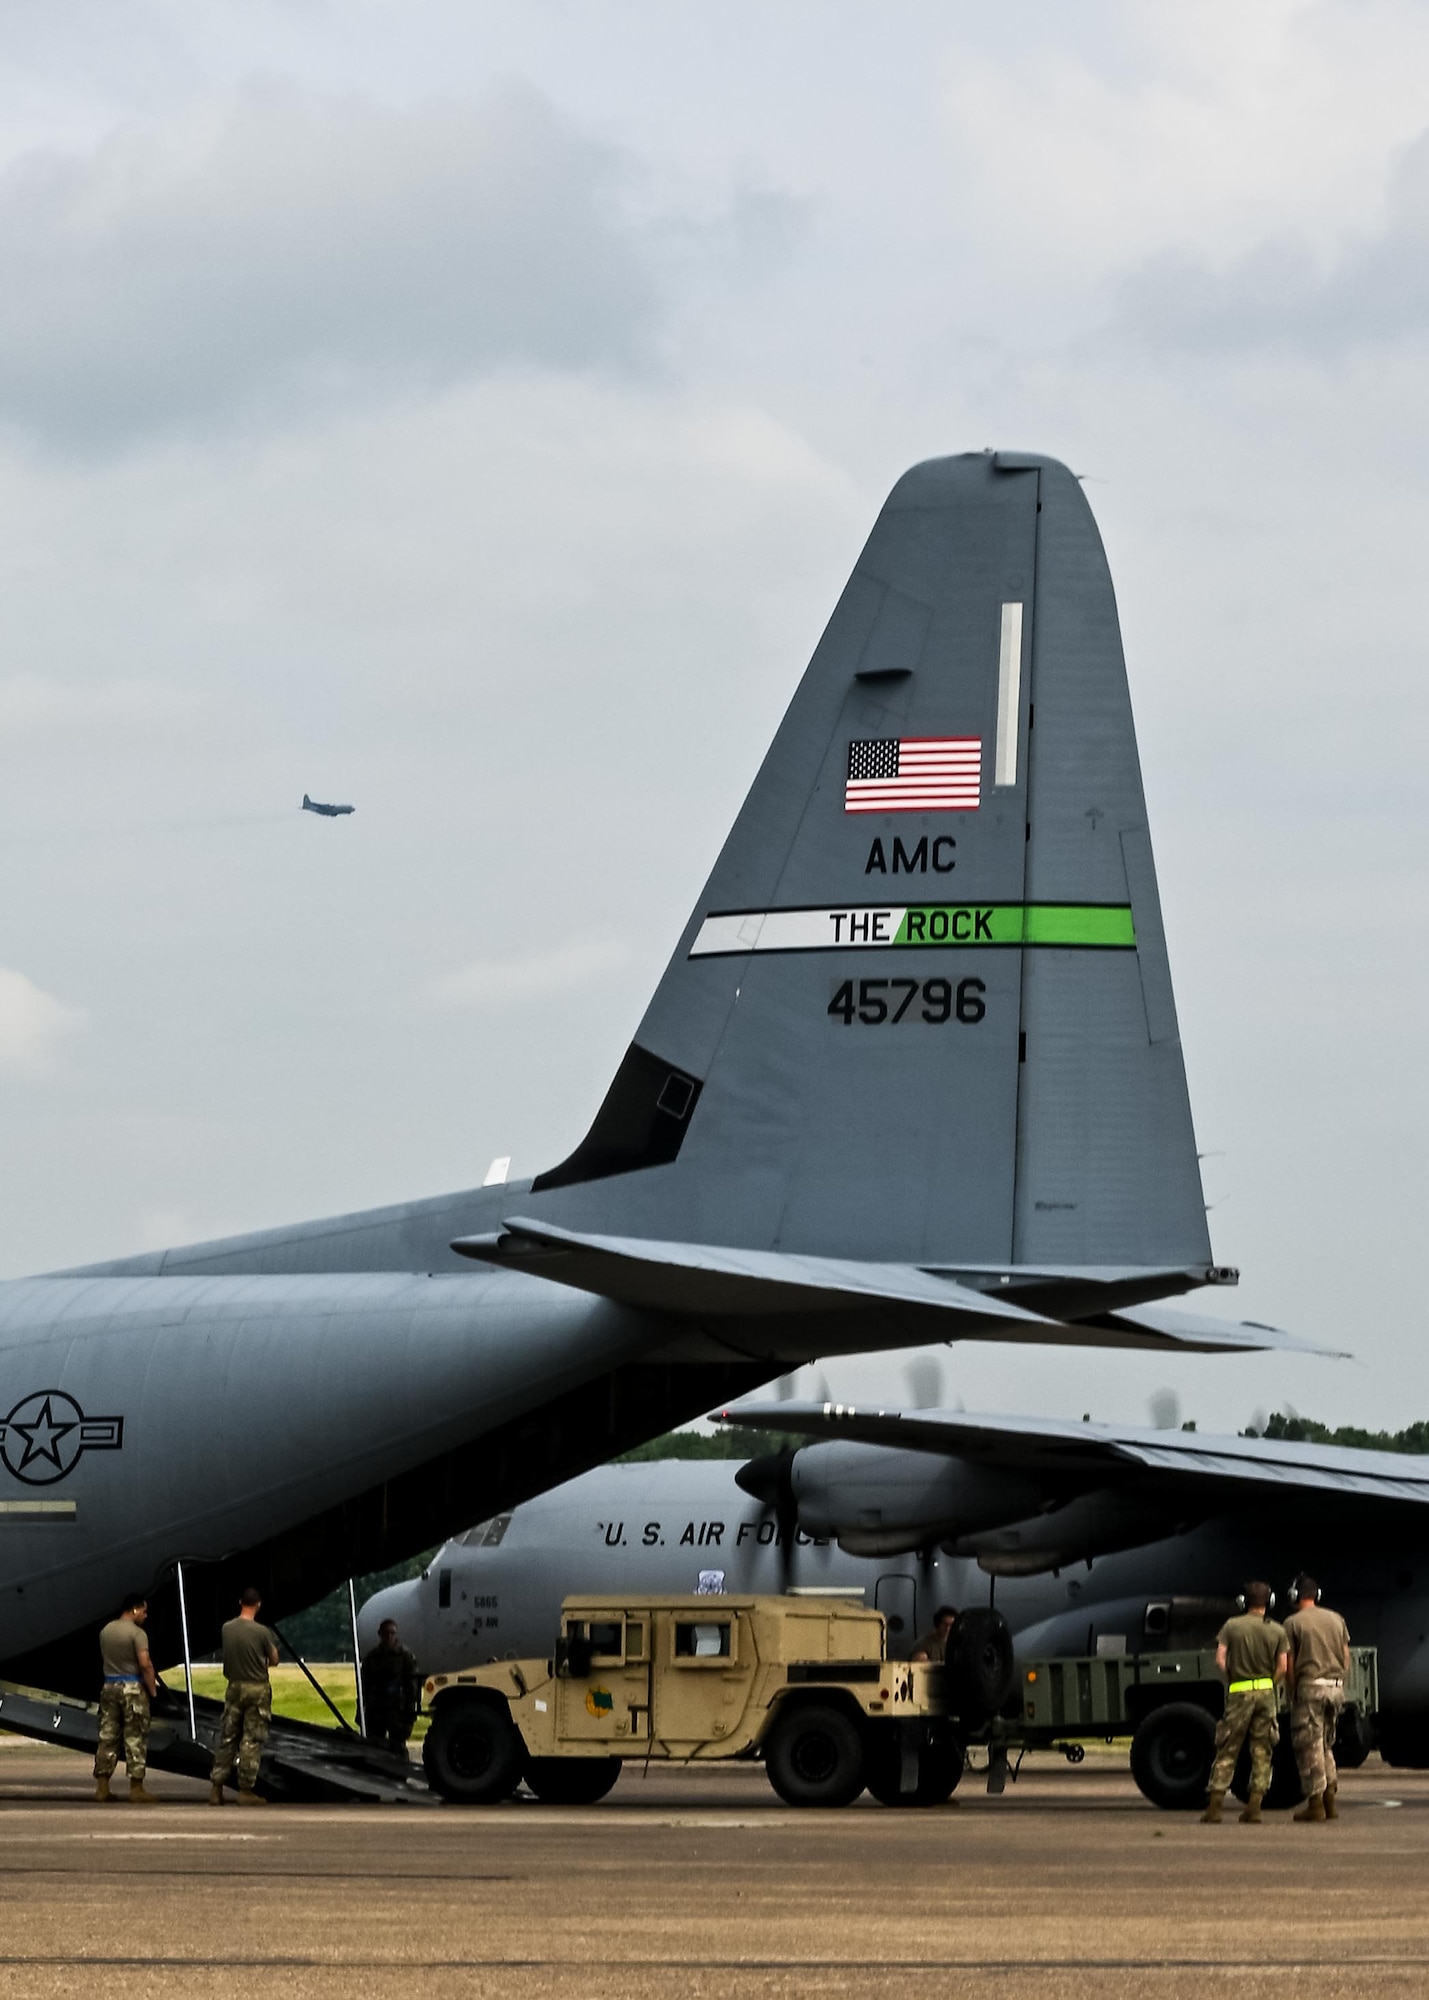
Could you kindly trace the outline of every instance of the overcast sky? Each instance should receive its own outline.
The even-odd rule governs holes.
[[[1148,1394],[1168,1386],[1205,1429],[1275,1406],[1390,1425],[1429,1415],[1429,1357],[1419,1263],[1426,1241],[1425,868],[1429,623],[1429,11],[1417,0],[1185,0],[1178,6],[728,0],[721,6],[324,0],[10,0],[0,17],[0,1271],[7,1275],[471,1184],[500,1153],[526,1174],[560,1158],[587,1126],[888,486],[915,459],[988,445],[1051,451],[1086,476],[1117,586],[1217,1256],[1244,1269],[1236,1310],[1354,1350],[1360,1363],[1132,1359],[963,1348],[945,1356],[942,1393],[976,1407],[1145,1419]],[[901,1365],[828,1368],[840,1393],[905,1397]],[[336,825],[295,813],[303,790],[360,806]]]

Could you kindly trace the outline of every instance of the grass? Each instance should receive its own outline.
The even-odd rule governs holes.
[[[296,1666],[285,1663],[271,1670],[274,1715],[334,1728],[338,1727],[330,1711]],[[347,1721],[356,1724],[355,1672],[351,1663],[310,1663],[312,1672]],[[225,1685],[222,1669],[216,1666],[196,1666],[193,1680],[194,1694],[223,1700]],[[164,1672],[165,1686],[176,1692],[185,1692],[184,1668],[180,1665]],[[426,1718],[418,1718],[414,1739],[425,1733]]]

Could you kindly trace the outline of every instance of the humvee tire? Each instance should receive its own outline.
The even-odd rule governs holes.
[[[572,1758],[549,1757],[528,1759],[524,1775],[525,1783],[543,1803],[562,1805],[582,1805],[596,1803],[611,1790],[620,1775],[621,1760],[614,1758]]]
[[[1013,1638],[1005,1617],[994,1609],[980,1607],[960,1612],[952,1629],[945,1665],[945,1690],[949,1710],[970,1722],[981,1722],[999,1713],[1017,1682]]]
[[[1305,1797],[1289,1733],[1288,1720],[1281,1720],[1281,1739],[1272,1752],[1271,1784],[1262,1802],[1266,1808],[1280,1810],[1298,1805]],[[1249,1794],[1250,1752],[1248,1743],[1242,1745],[1230,1786],[1233,1795],[1244,1803]]]
[[[800,1703],[787,1709],[776,1721],[765,1744],[765,1768],[772,1786],[785,1803],[796,1806],[840,1807],[851,1803],[865,1787],[865,1759],[863,1742],[857,1725],[840,1707]]]
[[[911,1792],[900,1792],[901,1754],[895,1743],[884,1744],[878,1740],[881,1731],[873,1734],[867,1751],[865,1776],[867,1789],[880,1804],[890,1807],[922,1807],[942,1804],[952,1795],[961,1779],[965,1764],[965,1748],[959,1740],[950,1738],[922,1746],[918,1754],[917,1780]]]
[[[505,1704],[491,1698],[449,1697],[438,1703],[423,1745],[423,1763],[429,1784],[443,1797],[455,1803],[486,1804],[510,1798],[520,1783],[526,1759],[523,1742]]]
[[[1154,1805],[1173,1810],[1196,1810],[1205,1806],[1214,1753],[1216,1721],[1207,1709],[1193,1702],[1170,1702],[1151,1709],[1133,1736],[1130,1754],[1131,1772],[1140,1790]]]

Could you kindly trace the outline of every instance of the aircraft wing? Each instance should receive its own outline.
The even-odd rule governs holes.
[[[760,1320],[801,1315],[825,1351],[891,1347],[917,1341],[960,1338],[1185,1351],[1322,1350],[1275,1329],[1155,1308],[1110,1312],[1075,1320],[1043,1315],[1004,1297],[911,1264],[835,1259],[795,1253],[587,1234],[528,1219],[510,1218],[499,1232],[456,1239],[451,1248],[465,1256],[537,1275],[635,1307],[750,1328]]]
[[[714,1421],[793,1432],[814,1439],[836,1439],[949,1455],[1007,1470],[1084,1476],[1090,1486],[1114,1469],[1135,1470],[1281,1491],[1429,1505],[1429,1457],[1266,1439],[934,1410],[906,1411],[832,1403],[748,1402],[714,1413]]]

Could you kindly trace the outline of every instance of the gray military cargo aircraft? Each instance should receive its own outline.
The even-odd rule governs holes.
[[[1422,1556],[1429,1459],[1246,1438],[933,1411],[884,1412],[772,1403],[741,1410],[750,1420],[825,1431],[832,1441],[750,1461],[665,1461],[600,1468],[450,1540],[419,1579],[378,1592],[361,1610],[363,1644],[373,1643],[380,1618],[394,1617],[425,1673],[453,1671],[475,1659],[548,1651],[565,1594],[598,1591],[854,1592],[889,1616],[891,1650],[906,1653],[941,1601],[963,1606],[996,1597],[1023,1657],[1204,1645],[1230,1611],[1240,1579],[1265,1575],[1283,1595],[1300,1568],[1313,1565],[1358,1642],[1379,1647],[1381,1751],[1392,1764],[1429,1765],[1429,1574]]]
[[[314,802],[305,792],[301,809],[322,816],[333,818],[350,815],[356,811],[352,804],[341,804]]]
[[[180,1653],[175,1564],[184,1563],[194,1641],[206,1648],[241,1585],[256,1580],[276,1617],[819,1355],[962,1337],[1218,1351],[1293,1344],[1271,1330],[1171,1310],[1162,1301],[1234,1278],[1211,1257],[1111,578],[1089,508],[1073,475],[1048,458],[991,453],[932,461],[905,474],[883,508],[638,1030],[585,1137],[568,1158],[537,1177],[0,1285],[0,1676],[59,1692],[92,1689],[95,1627],[125,1585],[149,1589],[155,1656]]]

